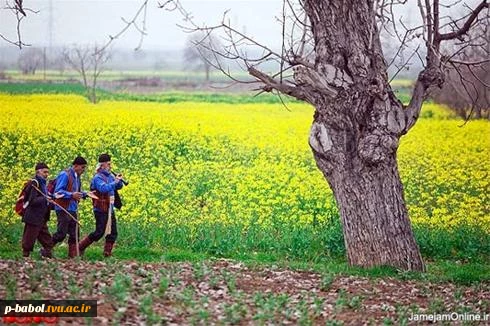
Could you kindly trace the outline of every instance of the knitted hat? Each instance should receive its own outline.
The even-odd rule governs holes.
[[[98,161],[99,163],[110,162],[111,160],[111,158],[109,154],[105,153],[99,156]]]
[[[83,157],[79,156],[74,159],[76,160],[74,160],[72,165],[86,165],[87,163],[87,162]]]
[[[36,171],[42,169],[49,169],[49,167],[44,162],[40,162],[35,165],[35,169]]]

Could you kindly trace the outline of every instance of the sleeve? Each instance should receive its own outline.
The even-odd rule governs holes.
[[[72,199],[72,193],[67,191],[66,189],[68,184],[68,177],[67,173],[64,171],[58,175],[56,182],[56,185],[54,193],[63,195],[63,197],[61,198],[68,199]]]
[[[101,193],[108,193],[115,190],[116,184],[116,182],[109,182],[111,183],[106,182],[101,178],[97,176],[95,176],[93,182],[93,184],[96,190]]]
[[[122,189],[123,187],[123,185],[122,180],[119,180],[119,182],[116,181],[115,189],[118,190]]]

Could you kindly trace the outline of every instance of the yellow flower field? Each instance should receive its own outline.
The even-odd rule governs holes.
[[[123,172],[131,184],[122,191],[125,207],[117,214],[120,221],[157,229],[183,224],[191,228],[204,224],[239,225],[246,228],[250,224],[268,227],[315,225],[336,220],[338,214],[332,194],[313,160],[307,141],[313,110],[305,104],[289,104],[288,108],[275,104],[239,104],[179,103],[171,104],[136,102],[103,102],[94,106],[81,97],[73,95],[0,95],[0,214],[3,224],[20,224],[12,208],[22,183],[33,174],[33,167],[37,161],[46,161],[51,168],[52,177],[70,164],[76,155],[86,156],[90,166],[83,179],[87,189],[99,154],[106,151],[113,156],[114,170]],[[402,139],[399,155],[399,163],[411,219],[415,225],[448,228],[460,225],[476,226],[489,233],[490,221],[489,193],[490,122],[474,120],[463,126],[442,108],[428,103],[424,109],[420,120],[411,132]],[[92,226],[91,203],[82,202],[81,221],[89,230]]]

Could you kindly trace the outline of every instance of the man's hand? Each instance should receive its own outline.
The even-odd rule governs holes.
[[[95,195],[95,191],[90,191],[92,192],[88,192],[87,195],[89,197],[93,199],[100,199]]]
[[[123,175],[122,174],[118,174],[115,178],[117,182],[119,182],[123,179]]]
[[[79,201],[82,197],[84,195],[80,192],[74,192],[73,191],[72,196],[73,199]]]

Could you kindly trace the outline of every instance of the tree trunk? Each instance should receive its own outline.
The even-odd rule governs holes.
[[[89,99],[91,103],[96,104],[97,104],[97,97],[95,89],[92,89],[90,93],[90,97]]]
[[[383,158],[383,162],[376,163],[367,161],[356,151],[331,154],[320,153],[313,149],[318,167],[323,173],[333,191],[340,211],[348,260],[351,265],[366,267],[385,265],[393,266],[405,270],[412,270],[423,271],[424,267],[417,244],[414,239],[403,196],[403,189],[399,175],[396,160],[396,149]],[[322,142],[328,143],[325,137]],[[346,160],[338,160],[339,156]],[[373,152],[368,154],[380,155]],[[338,138],[333,135],[331,139]],[[333,143],[331,150],[335,148]],[[332,160],[333,156],[337,158]]]
[[[403,196],[403,189],[397,167],[396,156],[400,137],[407,132],[416,120],[419,111],[408,112],[394,94],[388,82],[386,63],[383,56],[373,8],[373,0],[353,1],[306,0],[304,8],[311,22],[315,45],[315,61],[313,67],[296,66],[294,72],[295,83],[301,86],[300,96],[313,105],[316,109],[309,140],[317,165],[324,175],[334,194],[340,211],[348,260],[351,265],[366,267],[386,265],[407,270],[424,271],[425,267],[413,234]]]
[[[363,135],[360,133],[356,134],[347,130],[336,130],[324,123],[314,122],[310,137],[310,142],[317,164],[331,187],[339,207],[343,228],[345,244],[349,263],[356,266],[368,267],[386,265],[408,270],[423,271],[425,268],[417,245],[414,238],[403,197],[403,188],[398,171],[396,159],[397,138],[385,136],[378,137],[376,129]]]
[[[296,56],[291,64],[294,72],[294,84],[281,82],[250,65],[247,72],[265,84],[264,91],[276,90],[312,104],[315,108],[314,120],[310,133],[309,143],[313,151],[316,162],[332,189],[340,211],[349,264],[359,266],[389,265],[406,270],[423,271],[425,268],[411,228],[403,196],[403,189],[397,168],[396,155],[400,139],[417,121],[425,92],[429,85],[442,82],[442,76],[437,61],[419,74],[409,106],[405,106],[397,99],[388,82],[387,65],[382,52],[378,28],[376,22],[376,0],[305,0],[303,7],[309,19],[314,45],[314,56],[304,57]]]
[[[204,67],[205,67],[205,83],[208,84],[209,84],[210,78],[210,71],[211,67],[210,65],[206,63]]]
[[[475,105],[474,110],[475,114],[474,112],[474,118],[477,119],[481,119],[482,117],[482,112],[481,107],[480,107],[477,105]]]

